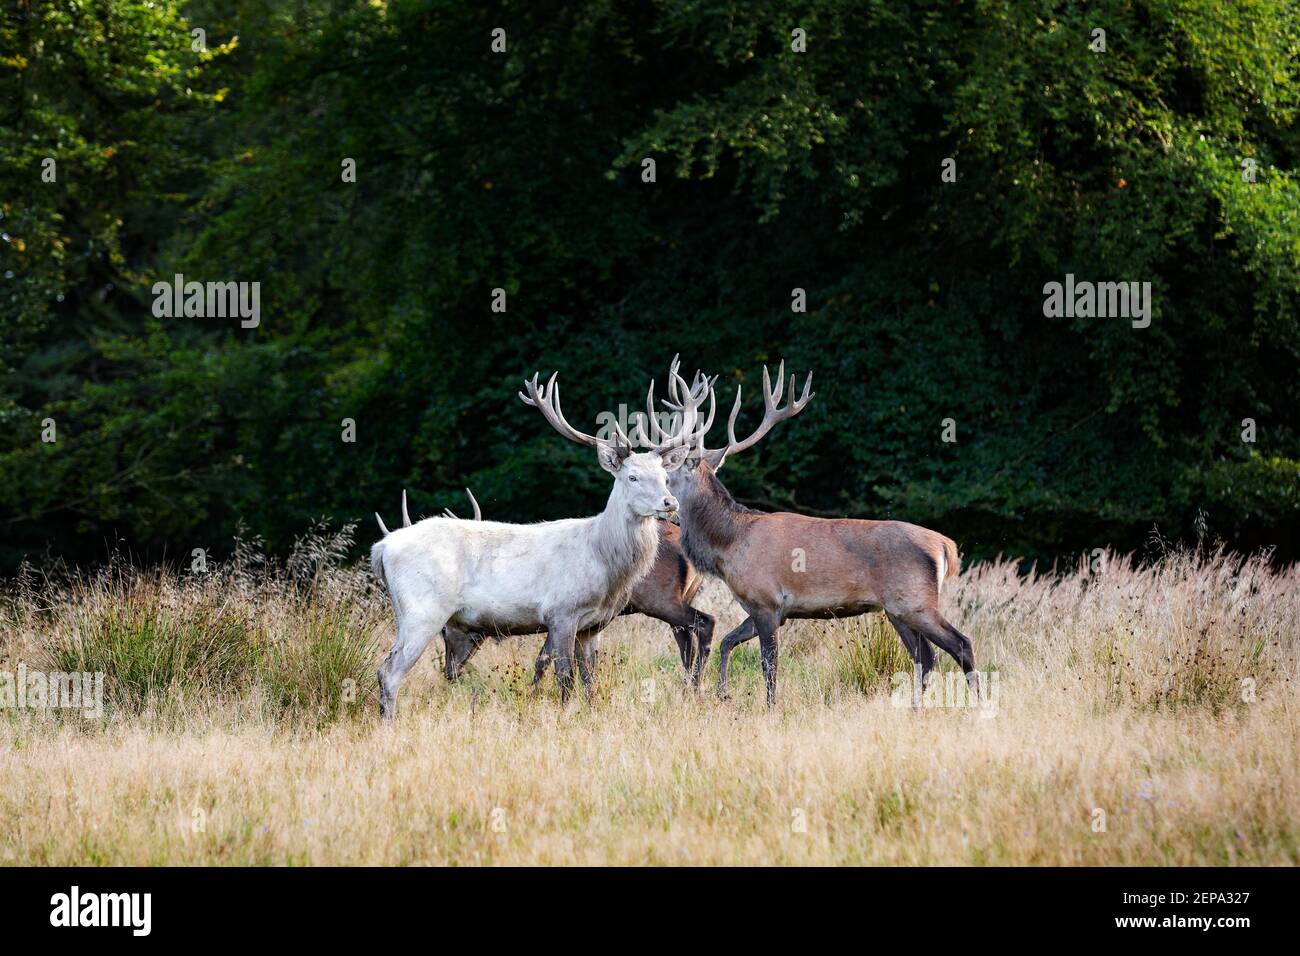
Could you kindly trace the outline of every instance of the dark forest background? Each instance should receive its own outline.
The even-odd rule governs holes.
[[[610,486],[590,451],[566,444],[514,396],[523,376],[559,369],[569,418],[582,427],[622,401],[637,409],[673,355],[718,375],[724,417],[736,382],[749,396],[740,429],[756,422],[763,362],[816,371],[809,409],[725,469],[733,493],[753,507],[912,520],[954,536],[967,556],[1065,554],[1104,545],[1141,549],[1153,531],[1300,556],[1300,126],[1300,11],[1288,2],[947,0],[445,2],[441,0],[5,0],[0,37],[0,568],[52,555],[92,562],[119,546],[146,560],[227,548],[239,525],[280,551],[321,515],[335,522],[396,514],[403,486],[417,514],[464,507],[462,486],[471,485],[492,519],[531,520],[593,513]],[[233,319],[155,319],[150,286],[179,272],[196,280],[261,282],[261,326],[246,331]],[[1152,281],[1155,305],[1149,329],[1118,319],[1044,318],[1043,284],[1078,279]],[[356,443],[341,442],[341,419],[356,420]],[[942,419],[955,419],[958,442],[941,442]],[[793,288],[807,290],[807,312],[791,311]],[[507,290],[507,312],[491,311],[493,288]],[[643,158],[657,160],[657,182],[642,182]],[[806,30],[807,53],[791,51],[793,29]],[[57,160],[57,182],[42,182],[43,159]],[[357,182],[341,181],[343,159],[356,159]],[[943,159],[956,159],[957,182],[941,181]],[[505,29],[507,53],[489,49],[496,28]],[[57,442],[41,441],[43,420],[56,421]],[[1244,160],[1257,161],[1257,182],[1242,182]],[[1105,29],[1106,52],[1092,51],[1094,28]]]

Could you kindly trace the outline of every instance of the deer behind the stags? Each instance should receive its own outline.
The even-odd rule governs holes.
[[[781,405],[785,384],[782,362],[775,391],[764,367],[764,416],[758,428],[745,440],[736,440],[735,424],[740,405],[739,387],[729,420],[727,445],[710,451],[703,445],[716,405],[711,381],[698,373],[689,387],[673,367],[668,381],[672,401],[664,401],[692,427],[706,394],[710,401],[709,420],[694,432],[695,449],[685,465],[669,477],[669,489],[679,498],[683,549],[697,570],[722,577],[749,617],[723,639],[719,648],[719,695],[726,697],[728,660],[733,647],[758,635],[769,707],[775,703],[779,626],[788,619],[849,617],[883,609],[897,631],[920,672],[914,697],[918,697],[935,662],[931,642],[950,654],[960,665],[974,694],[980,692],[971,641],[947,621],[938,608],[942,584],[959,571],[956,543],[935,531],[899,521],[815,518],[792,513],[763,513],[740,506],[715,474],[729,456],[752,447],[777,423],[798,414],[811,400],[811,373],[799,398],[791,375],[789,403]],[[651,432],[656,434],[653,382],[647,399]]]
[[[614,475],[614,485],[603,513],[592,517],[522,525],[435,517],[389,532],[371,550],[371,568],[388,588],[398,625],[395,644],[378,671],[381,717],[392,718],[399,685],[435,635],[448,623],[462,630],[504,634],[548,633],[537,671],[553,660],[563,699],[569,699],[575,655],[584,686],[591,688],[593,636],[624,608],[634,585],[653,565],[659,542],[655,515],[676,510],[677,503],[666,487],[667,474],[681,466],[689,448],[683,442],[689,431],[669,436],[648,452],[634,453],[626,436],[619,430],[614,441],[603,441],[572,428],[562,414],[554,375],[545,387],[534,377],[520,396],[568,439],[595,448],[600,466]]]

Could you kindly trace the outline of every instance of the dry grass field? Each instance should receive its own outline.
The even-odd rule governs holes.
[[[439,640],[404,685],[395,726],[378,724],[373,673],[392,636],[391,610],[366,573],[337,561],[344,539],[316,537],[284,568],[270,568],[245,548],[238,561],[200,575],[139,574],[120,568],[81,578],[28,575],[8,586],[1,603],[0,670],[103,671],[107,701],[101,719],[64,709],[0,708],[0,863],[37,864],[1296,864],[1300,845],[1300,569],[1271,573],[1263,561],[1177,552],[1141,569],[1110,555],[1103,570],[1024,578],[1005,562],[969,567],[944,593],[945,612],[971,637],[990,692],[984,707],[940,694],[920,709],[897,705],[890,677],[908,666],[889,624],[876,618],[790,624],[782,631],[779,705],[765,709],[754,642],[735,653],[731,703],[714,699],[715,662],[706,670],[707,693],[688,692],[667,626],[640,617],[616,621],[603,638],[598,698],[561,707],[552,676],[538,695],[527,689],[539,637],[486,647],[455,686],[441,677]],[[710,584],[701,605],[719,616],[719,635],[740,618],[725,592]],[[946,691],[953,663],[945,658],[934,687]]]

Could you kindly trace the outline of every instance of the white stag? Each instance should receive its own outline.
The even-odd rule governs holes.
[[[599,465],[614,476],[614,485],[603,512],[595,516],[523,525],[433,517],[388,533],[371,550],[371,567],[390,592],[397,624],[396,642],[378,671],[381,717],[392,718],[400,683],[444,624],[466,631],[506,635],[546,631],[547,637],[537,664],[538,677],[552,660],[563,700],[569,699],[575,655],[584,686],[590,693],[595,635],[626,606],[634,584],[653,566],[660,540],[655,515],[677,511],[677,502],[667,489],[667,473],[680,467],[688,452],[693,419],[683,418],[682,427],[646,452],[634,453],[626,435],[615,424],[612,442],[574,430],[562,414],[555,374],[544,387],[535,375],[518,397],[536,408],[565,438],[596,449]]]

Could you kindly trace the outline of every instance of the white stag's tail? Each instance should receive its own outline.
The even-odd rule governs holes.
[[[370,565],[373,574],[388,588],[388,584],[385,573],[383,564],[384,548],[384,541],[382,540],[373,545],[371,550]]]

